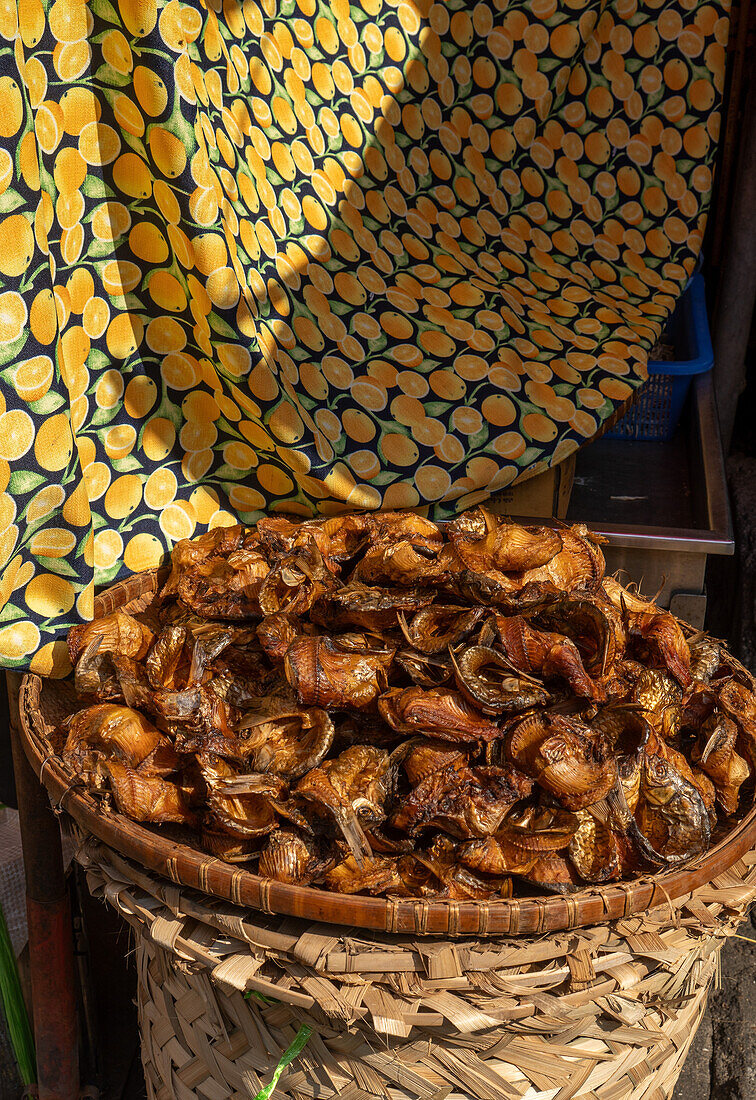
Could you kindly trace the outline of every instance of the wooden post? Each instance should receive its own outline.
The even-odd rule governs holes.
[[[18,704],[20,676],[9,670],[6,674],[19,818],[25,868],[30,970],[37,1063],[39,1100],[77,1100],[79,1093],[78,1043],[71,917],[64,873],[60,829],[48,797],[26,758],[21,741]]]
[[[745,387],[746,375],[745,361],[756,295],[756,81],[751,75],[740,135],[740,153],[723,256],[721,277],[717,299],[713,341],[715,359],[714,378],[724,452],[728,453],[732,436],[739,397]]]

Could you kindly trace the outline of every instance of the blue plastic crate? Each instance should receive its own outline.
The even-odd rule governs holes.
[[[605,437],[609,439],[647,441],[667,441],[673,436],[678,424],[692,377],[712,369],[714,359],[707,317],[704,277],[697,273],[690,281],[677,306],[662,337],[674,347],[678,358],[673,361],[648,361],[649,380],[644,385],[635,404]]]

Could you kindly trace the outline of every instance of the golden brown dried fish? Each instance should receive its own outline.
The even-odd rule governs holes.
[[[750,769],[746,761],[737,753],[735,748],[738,737],[738,728],[735,722],[723,714],[715,713],[702,724],[697,740],[692,749],[692,758],[713,782],[716,789],[717,798],[725,814],[730,815],[735,813],[738,807],[739,790],[750,774]]]
[[[63,731],[68,770],[146,824],[173,821],[197,829],[197,843],[223,860],[259,860],[259,873],[289,883],[322,884],[339,891],[464,901],[509,896],[513,874],[542,889],[565,891],[683,862],[706,849],[712,827],[737,811],[756,756],[756,682],[726,648],[605,574],[600,542],[584,525],[554,528],[513,523],[477,506],[443,527],[411,512],[334,516],[300,522],[280,515],[261,519],[255,530],[223,527],[174,547],[169,580],[158,597],[162,627],[156,638],[142,620],[121,611],[70,631],[79,689],[109,702],[80,712]]]
[[[146,657],[145,666],[147,675],[152,688],[158,690],[174,690],[186,687],[188,672],[188,659],[185,649],[188,633],[187,624],[176,623],[165,626],[155,641]]]
[[[694,681],[709,684],[718,671],[720,666],[722,651],[722,644],[704,633],[688,639],[688,643],[691,659],[691,675]]]
[[[561,853],[551,852],[539,858],[532,868],[523,873],[522,877],[530,883],[548,891],[563,894],[573,893],[580,889],[583,884],[571,859]]]
[[[538,625],[566,636],[576,645],[587,670],[592,677],[602,677],[611,674],[616,662],[623,655],[627,640],[625,629],[621,616],[599,589],[595,594],[569,596],[554,602],[537,615]]]
[[[259,854],[260,838],[242,839],[204,827],[201,833],[201,840],[203,848],[211,855],[226,862],[233,863],[249,862]]]
[[[417,611],[431,604],[436,593],[423,588],[379,587],[366,585],[353,580],[347,585],[337,590],[313,607],[310,614],[310,620],[337,630],[355,627],[374,633],[396,629],[399,616]]]
[[[171,573],[161,592],[162,601],[178,595],[180,582],[182,578],[210,560],[224,558],[242,546],[247,532],[240,524],[229,527],[219,527],[193,539],[184,539],[175,544],[171,553]]]
[[[447,533],[457,555],[472,572],[485,574],[492,570],[505,573],[512,572],[517,573],[544,566],[562,550],[563,544],[560,534],[551,528],[540,526],[525,526],[498,518],[480,505],[465,515],[464,521],[453,521],[448,525]]]
[[[427,688],[441,687],[452,679],[454,670],[451,659],[448,655],[442,657],[433,657],[410,650],[402,649],[397,652],[394,659],[395,666],[403,671],[415,686]]]
[[[421,653],[429,656],[439,654],[469,635],[485,614],[483,607],[473,609],[446,605],[433,605],[418,611],[408,623],[403,615],[399,614],[399,623],[409,644]]]
[[[410,587],[427,583],[429,567],[435,560],[443,545],[443,537],[437,525],[422,517],[407,513],[385,513],[373,515],[374,532],[371,544],[351,574],[351,580],[369,584],[403,585]]]
[[[109,759],[102,766],[108,778],[115,803],[120,812],[135,821],[154,824],[172,823],[193,824],[197,817],[190,809],[184,792],[175,784],[155,775],[144,775],[126,765]]]
[[[506,748],[509,758],[563,804],[568,810],[576,811],[602,799],[615,785],[617,778],[616,762],[603,738],[580,721],[560,715],[552,716],[533,716],[513,725],[507,740]]]
[[[641,779],[641,795],[634,815],[641,834],[665,864],[680,863],[702,853],[708,846],[710,839],[710,824],[707,810],[699,791],[690,783],[666,760],[659,756],[645,754]]]
[[[103,703],[78,712],[67,722],[67,734],[62,756],[64,764],[91,783],[101,760],[115,761],[134,769],[140,768],[145,775],[167,775],[176,770],[179,763],[176,753],[168,738],[141,714],[131,708]]]
[[[263,616],[275,615],[300,616],[306,613],[320,598],[334,587],[334,580],[314,540],[310,539],[304,545],[293,550],[269,570],[260,586],[258,596],[259,607]]]
[[[599,820],[587,810],[578,811],[579,826],[568,847],[569,858],[583,881],[594,883],[602,883],[617,879],[621,872],[621,853],[617,837],[609,822]]]
[[[629,635],[643,642],[650,655],[672,674],[683,688],[690,686],[692,679],[690,668],[691,658],[689,647],[681,626],[671,613],[660,609],[653,603],[624,587],[613,578],[605,578],[603,588],[612,605],[622,613]]]
[[[510,663],[496,650],[483,646],[471,646],[464,649],[457,655],[451,652],[457,686],[465,697],[485,713],[493,715],[500,715],[521,712],[532,707],[544,705],[551,698],[541,683],[512,670]]]
[[[341,862],[326,873],[325,880],[329,887],[339,893],[348,894],[366,893],[375,895],[401,890],[403,881],[399,872],[397,858],[392,856],[373,855],[362,862],[358,862],[354,855],[350,854]]]
[[[240,747],[233,726],[237,716],[235,710],[213,691],[212,682],[207,685],[195,685],[180,691],[156,691],[153,697],[154,711],[165,722],[172,725],[177,746],[181,751],[192,752],[203,750],[212,751],[234,758],[240,756]]]
[[[297,885],[309,885],[333,865],[333,859],[322,855],[314,838],[292,827],[287,826],[275,830],[268,837],[259,859],[258,871],[261,876],[282,882]]]
[[[334,638],[328,636],[298,637],[288,648],[284,664],[286,677],[296,692],[301,705],[329,708],[364,707],[370,705],[387,686],[387,673],[393,660],[395,649],[371,644],[364,635],[342,635]]]
[[[521,849],[511,843],[503,832],[496,835],[473,839],[462,843],[458,850],[458,857],[460,862],[474,871],[489,875],[503,876],[513,874],[524,875],[537,863],[540,857],[538,851]]]
[[[645,669],[639,676],[635,683],[630,698],[647,721],[657,736],[665,741],[673,742],[679,733],[682,721],[682,693],[676,681],[668,674],[656,669]]]
[[[187,681],[187,687],[203,680],[208,669],[217,658],[231,645],[248,644],[257,637],[254,631],[240,629],[228,624],[207,622],[189,627],[187,640],[191,655]]]
[[[257,631],[258,638],[264,651],[272,660],[283,660],[289,647],[298,636],[297,626],[288,616],[282,614],[267,615],[258,626]]]
[[[550,582],[530,580],[521,583],[504,574],[493,571],[487,574],[477,573],[465,568],[451,577],[445,587],[457,598],[462,598],[470,603],[498,609],[507,614],[531,614],[547,606],[559,598],[560,594],[558,588]]]
[[[574,642],[561,635],[536,629],[521,616],[507,617],[497,614],[495,618],[496,630],[503,649],[514,667],[525,673],[539,673],[545,678],[563,678],[576,695],[601,701],[605,696],[603,686],[588,675],[579,651]]]
[[[269,571],[269,566],[264,556],[255,548],[239,548],[224,557],[211,557],[192,566],[190,571],[179,576],[177,583],[177,593],[180,601],[197,615],[207,618],[227,620],[256,620],[260,618],[259,592]]]
[[[344,751],[337,757],[308,772],[296,785],[295,793],[317,809],[331,815],[340,829],[358,863],[370,859],[373,853],[362,828],[381,824],[385,818],[384,806],[389,793],[391,778],[389,757],[386,752],[371,746],[355,746]]]
[[[655,659],[659,660],[669,671],[683,688],[690,686],[692,679],[690,668],[690,652],[679,624],[669,612],[658,610],[652,613],[632,614],[627,617],[628,630],[631,637],[642,639]]]
[[[506,817],[499,834],[507,843],[519,850],[540,855],[565,849],[573,838],[579,826],[579,819],[575,814],[556,806],[534,804],[530,803],[515,807]]]
[[[117,678],[123,700],[127,707],[145,712],[150,715],[154,714],[153,691],[148,679],[143,663],[118,654],[112,654],[111,659]]]
[[[271,800],[280,797],[286,786],[276,776],[242,774],[222,756],[208,752],[199,752],[196,757],[207,788],[206,801],[208,809],[207,823],[210,828],[235,837],[246,838],[263,836],[272,831],[278,822]]]
[[[512,887],[511,880],[507,875],[483,878],[474,874],[468,866],[463,865],[460,859],[460,847],[448,837],[439,834],[426,850],[419,850],[414,855],[414,860],[430,872],[436,881],[433,896],[455,900],[484,900],[495,896],[506,897],[511,895]]]
[[[416,738],[405,744],[401,749],[403,766],[410,783],[414,786],[430,775],[451,766],[459,768],[467,764],[469,755],[456,746],[446,741]]]
[[[459,761],[429,775],[419,782],[401,801],[390,820],[393,827],[414,836],[423,829],[434,827],[459,838],[480,837],[497,832],[512,806],[532,791],[532,783],[521,773],[509,765],[504,767],[468,767]]]
[[[393,688],[381,696],[378,703],[380,714],[390,727],[403,733],[422,734],[449,741],[460,742],[489,741],[502,735],[498,726],[489,721],[458,692],[442,688],[426,690],[416,687],[403,689]]]
[[[348,561],[358,553],[367,542],[373,528],[372,517],[368,515],[344,515],[324,519],[296,522],[281,516],[265,517],[258,521],[257,528],[265,553],[271,562],[275,562],[311,541],[315,542],[319,551],[330,569],[335,572],[341,563]]]
[[[322,762],[334,742],[334,722],[325,710],[315,708],[305,709],[297,707],[277,713],[278,707],[273,707],[268,714],[248,712],[236,726],[240,736],[239,753],[255,772],[274,774],[290,780],[298,778]]]
[[[744,684],[733,678],[726,681],[716,692],[716,697],[721,708],[737,725],[743,744],[750,758],[752,767],[756,767],[756,697]]]
[[[545,564],[537,568],[528,569],[520,574],[520,584],[536,583],[551,584],[560,592],[595,591],[601,583],[605,573],[605,562],[600,546],[602,539],[589,531],[584,524],[576,524],[560,531],[562,549]]]
[[[145,656],[154,638],[153,632],[145,625],[126,612],[118,610],[113,613],[73,627],[69,632],[68,639],[69,655],[75,670],[75,684],[77,693],[81,695],[93,695],[101,699],[118,698],[120,694],[120,685],[112,661],[114,653],[138,661]]]

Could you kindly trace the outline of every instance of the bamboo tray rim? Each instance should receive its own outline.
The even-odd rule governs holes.
[[[756,845],[756,804],[713,848],[683,868],[603,886],[591,886],[569,895],[467,901],[377,898],[361,895],[344,895],[317,888],[292,885],[265,878],[147,828],[116,812],[104,812],[92,795],[81,788],[50,750],[40,729],[40,703],[43,692],[54,692],[57,682],[27,673],[22,680],[19,701],[23,745],[30,764],[47,790],[54,807],[67,813],[84,829],[120,853],[177,883],[232,903],[275,914],[392,933],[463,935],[531,935],[572,929],[627,918],[686,895],[720,875]],[[153,570],[131,576],[95,597],[95,616],[102,615],[158,592],[165,570]]]

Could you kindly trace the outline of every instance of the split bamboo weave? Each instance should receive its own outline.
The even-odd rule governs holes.
[[[756,851],[751,851],[707,885],[644,914],[581,930],[519,940],[399,936],[269,916],[225,903],[155,876],[90,837],[82,839],[77,857],[86,870],[90,891],[113,906],[131,926],[135,935],[143,1061],[150,1100],[252,1100],[268,1081],[303,1024],[313,1031],[301,1055],[283,1071],[275,1096],[297,1100],[595,1100],[669,1100],[705,1008],[708,992],[717,979],[720,949],[736,931],[756,893]]]

